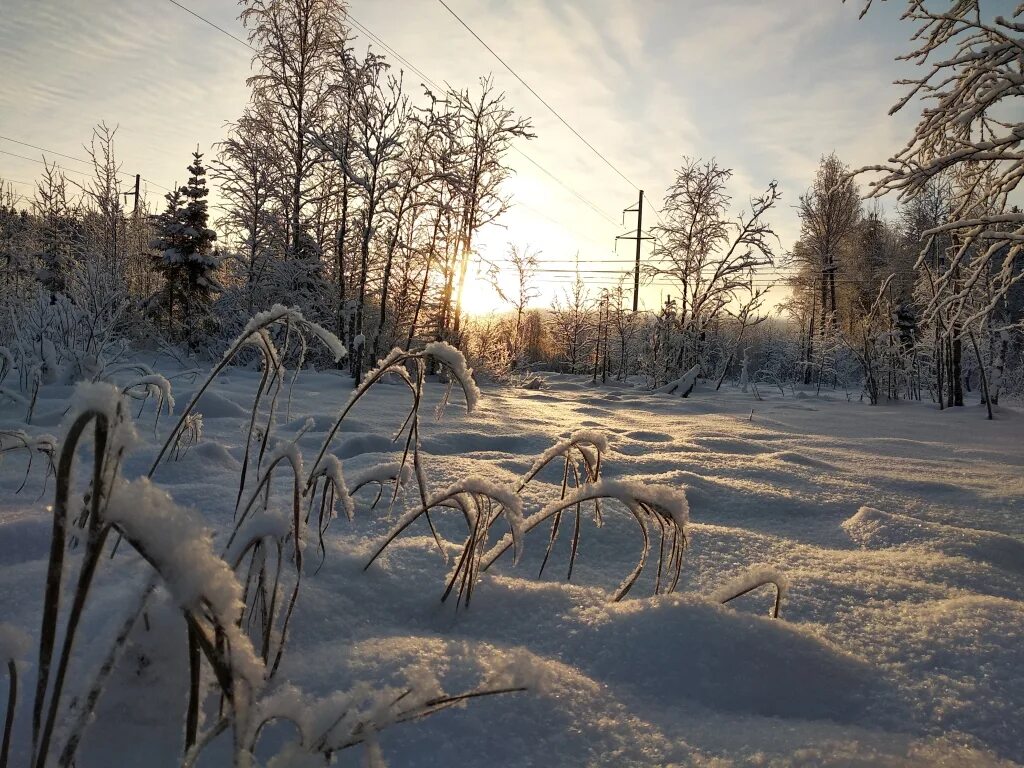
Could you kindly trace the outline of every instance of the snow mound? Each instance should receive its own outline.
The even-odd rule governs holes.
[[[234,470],[240,466],[240,462],[233,456],[224,445],[214,441],[200,443],[200,444],[191,449],[188,456],[194,456],[196,460],[200,460],[205,464],[213,464],[223,468]]]
[[[410,666],[440,671],[441,682],[447,691],[501,687],[511,683],[528,686],[528,691],[480,699],[468,707],[454,709],[423,722],[419,728],[395,728],[381,735],[385,754],[394,765],[461,765],[485,755],[488,765],[705,765],[703,754],[681,740],[669,738],[646,722],[596,680],[557,659],[495,643],[412,635],[369,638],[342,649],[331,645],[329,653],[343,655],[348,666],[364,678],[381,680],[398,687],[406,683]]]
[[[591,621],[590,631],[578,631],[573,641],[573,661],[599,678],[640,692],[647,701],[671,707],[682,699],[694,700],[716,710],[767,716],[850,722],[862,716],[884,684],[875,669],[865,661],[830,645],[811,630],[781,621],[739,612],[690,596],[670,595],[598,607],[586,611]],[[636,649],[636,653],[621,653],[624,648]]]
[[[1020,724],[1024,718],[1024,702],[1019,694],[1024,686],[1024,607],[1020,602],[991,596],[971,595],[926,603],[893,616],[893,624],[914,627],[901,647],[892,649],[882,661],[894,662],[912,675],[914,697],[945,732],[959,731],[981,737],[987,745],[1006,756],[1020,757],[1021,735]]]
[[[220,418],[243,418],[249,415],[249,412],[237,403],[218,393],[208,390],[202,396],[192,410],[197,412],[207,419]]]
[[[826,461],[814,458],[795,451],[781,451],[764,456],[769,459],[812,468],[836,470],[836,466]]]
[[[1005,534],[983,531],[924,521],[905,515],[889,513],[865,506],[841,525],[852,539],[863,547],[872,549],[902,547],[919,547],[938,551],[944,554],[982,561],[1011,571],[1024,572],[1024,542]]]
[[[396,449],[396,444],[388,435],[366,433],[349,435],[340,440],[338,447],[332,452],[343,461],[360,455],[370,453],[388,453]]]

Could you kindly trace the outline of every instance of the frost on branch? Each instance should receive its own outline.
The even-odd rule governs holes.
[[[681,573],[683,552],[686,546],[689,509],[685,494],[680,490],[669,486],[650,484],[638,481],[622,481],[602,479],[578,488],[573,492],[547,505],[538,512],[526,518],[522,526],[525,533],[571,508],[575,508],[578,540],[580,507],[587,502],[595,502],[595,520],[600,526],[602,511],[598,502],[605,500],[615,501],[631,514],[639,527],[643,543],[643,549],[638,564],[614,592],[612,600],[618,601],[625,597],[639,577],[648,559],[651,548],[652,530],[660,534],[655,594],[675,591]],[[490,567],[510,546],[507,535],[486,553],[483,559],[483,569]],[[576,556],[575,543],[571,558]]]
[[[368,568],[390,544],[413,523],[421,517],[429,518],[430,511],[443,508],[460,511],[467,525],[468,533],[441,600],[445,601],[457,585],[458,602],[469,605],[486,547],[491,526],[502,517],[509,526],[509,532],[517,559],[522,550],[523,525],[522,502],[513,488],[481,477],[469,477],[428,498],[422,506],[407,513],[399,520],[367,563]]]
[[[463,391],[466,399],[467,410],[472,411],[480,400],[481,393],[473,377],[473,370],[469,368],[462,352],[445,342],[436,341],[427,344],[424,348],[423,354],[434,359],[446,369],[459,384]]]
[[[776,586],[776,595],[771,614],[773,618],[779,618],[782,603],[788,591],[789,583],[786,576],[772,566],[760,565],[749,569],[716,589],[709,597],[710,601],[726,604],[739,597],[749,593],[762,586],[770,584]]]
[[[5,665],[10,661],[20,661],[26,657],[31,646],[31,640],[27,633],[12,624],[0,622],[0,665]]]
[[[1024,127],[1017,105],[1021,95],[1020,62],[1024,28],[1017,20],[1024,11],[1024,5],[1016,5],[1010,17],[985,18],[980,0],[960,0],[945,9],[915,0],[909,0],[902,18],[917,25],[913,49],[899,58],[915,63],[924,72],[903,82],[909,89],[890,111],[892,115],[913,102],[921,104],[921,116],[907,145],[884,164],[862,167],[857,173],[873,172],[880,175],[870,183],[872,197],[894,192],[902,203],[927,195],[930,187],[943,180],[953,180],[951,206],[945,220],[926,232],[917,269],[931,270],[932,295],[925,310],[926,318],[966,327],[989,320],[997,306],[1024,277],[1018,266],[1024,244],[1024,214],[1015,203],[1016,191],[1024,174],[1024,155],[1020,150]],[[928,256],[934,242],[944,234],[955,240],[943,265],[929,263]],[[987,285],[986,295],[979,300],[977,285]],[[872,0],[866,0],[862,15],[870,9]]]

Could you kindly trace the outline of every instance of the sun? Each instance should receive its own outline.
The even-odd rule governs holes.
[[[462,295],[462,309],[468,316],[482,316],[508,309],[498,292],[490,282],[485,274],[471,270],[467,275]],[[502,276],[499,274],[499,284]]]

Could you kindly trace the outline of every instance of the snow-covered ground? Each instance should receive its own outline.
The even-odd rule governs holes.
[[[604,430],[613,441],[604,476],[648,480],[685,489],[690,505],[690,541],[677,594],[652,598],[655,563],[621,604],[606,599],[637,562],[641,543],[632,519],[609,505],[603,529],[586,516],[572,583],[564,583],[569,536],[562,534],[542,579],[536,576],[549,534],[544,525],[531,533],[519,565],[504,557],[484,575],[467,610],[439,601],[448,571],[425,524],[417,523],[365,572],[362,568],[389,527],[417,496],[411,487],[392,512],[368,490],[358,496],[355,521],[335,520],[328,531],[323,565],[312,548],[281,674],[312,697],[370,683],[436,675],[450,692],[526,678],[531,690],[474,702],[380,734],[382,754],[391,766],[598,765],[985,765],[1024,760],[1024,414],[1005,407],[991,424],[974,407],[940,412],[922,404],[863,405],[843,397],[754,396],[699,387],[688,400],[622,386],[591,387],[586,379],[550,375],[540,391],[487,386],[478,409],[468,416],[456,397],[439,421],[423,419],[423,454],[433,489],[476,473],[511,483],[556,439],[582,427]],[[87,737],[78,766],[177,765],[185,703],[180,619],[155,610],[120,666]],[[232,368],[201,401],[203,439],[182,458],[161,467],[155,478],[179,502],[197,508],[224,537],[234,506],[248,408],[259,374]],[[37,469],[19,495],[25,460],[14,454],[0,464],[0,619],[37,633],[51,523],[52,477],[44,499]],[[332,445],[348,473],[400,455],[389,438],[401,425],[409,397],[407,388],[382,384],[359,404]],[[146,581],[144,565],[121,553],[103,564],[79,652],[87,668],[105,648],[126,606]],[[311,417],[314,424],[299,441],[308,462],[352,388],[346,376],[309,372],[300,376],[277,436],[289,438]],[[758,564],[774,566],[791,582],[779,621],[768,616],[774,595],[767,586],[722,607],[706,599],[720,585]],[[70,388],[44,387],[31,431],[59,433]],[[142,474],[155,448],[149,404],[138,426],[142,442],[125,464],[126,476]],[[560,474],[553,469],[526,490],[526,514],[558,496]],[[466,528],[454,514],[440,524],[443,535],[459,542]],[[14,753],[22,755],[29,723],[23,698]],[[2,423],[17,425],[22,406],[0,405]],[[428,418],[445,388],[428,384]],[[174,391],[180,407],[194,385],[178,380]],[[268,745],[288,735],[284,725],[267,730]],[[363,749],[340,754],[340,764],[356,764]],[[32,663],[24,667],[24,691],[33,690]],[[164,416],[157,430],[165,435],[172,421]]]

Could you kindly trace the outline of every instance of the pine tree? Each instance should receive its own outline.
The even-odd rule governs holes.
[[[202,155],[197,149],[193,154],[193,160],[188,169],[190,175],[187,184],[167,194],[167,209],[155,219],[157,234],[151,245],[156,251],[156,269],[166,278],[161,303],[166,306],[168,327],[172,338],[182,335],[190,345],[194,343],[196,332],[210,323],[209,305],[213,294],[223,289],[215,276],[222,260],[214,248],[216,233],[208,227],[208,212],[206,178],[206,170],[202,162]]]

